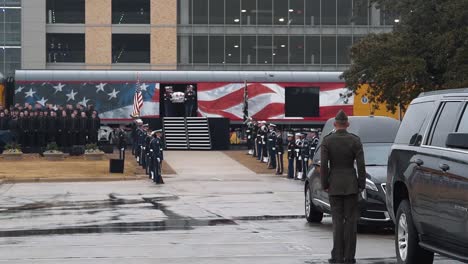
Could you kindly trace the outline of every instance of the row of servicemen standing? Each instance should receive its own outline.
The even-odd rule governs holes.
[[[276,175],[282,175],[284,171],[283,157],[285,153],[282,132],[277,128],[275,124],[267,124],[266,121],[257,121],[250,119],[247,122],[246,134],[247,138],[248,153],[261,162],[267,163],[269,169],[276,169]],[[318,145],[319,141],[318,132],[312,128],[310,138],[307,133],[287,134],[287,151],[288,167],[287,174],[288,178],[298,180],[305,180],[308,172],[309,165],[309,161],[313,156]]]
[[[150,179],[157,184],[164,184],[161,172],[162,172],[162,166],[164,145],[163,141],[161,137],[162,133],[162,130],[151,131],[148,125],[143,123],[142,119],[137,119],[134,124],[132,132],[132,137],[133,141],[132,148],[132,153],[135,157],[138,164],[144,168],[146,172]]]

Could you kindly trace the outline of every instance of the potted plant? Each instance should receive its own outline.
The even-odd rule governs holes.
[[[85,159],[88,160],[102,160],[104,156],[104,152],[100,150],[96,144],[87,144],[85,147]]]
[[[2,155],[3,156],[5,160],[21,160],[22,158],[23,153],[21,150],[21,146],[18,144],[14,142],[5,145],[5,148]]]
[[[61,151],[60,150],[58,146],[55,142],[51,142],[46,146],[46,150],[43,154],[46,159],[50,161],[60,161],[64,159],[64,153]]]

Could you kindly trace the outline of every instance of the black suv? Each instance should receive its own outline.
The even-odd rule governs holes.
[[[405,116],[397,135],[389,157],[387,177],[387,205],[388,211],[396,226],[396,235],[395,244],[398,263],[433,263],[434,252],[468,263],[468,89],[458,89],[426,93],[422,94],[412,102]]]

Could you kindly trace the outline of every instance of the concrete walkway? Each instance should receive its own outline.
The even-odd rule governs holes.
[[[223,153],[216,151],[168,151],[163,154],[166,161],[176,172],[179,175],[204,176],[224,176],[235,175],[250,176],[255,173]]]

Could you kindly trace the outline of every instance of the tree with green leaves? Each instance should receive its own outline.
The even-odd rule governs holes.
[[[371,34],[356,44],[351,49],[352,66],[342,75],[348,87],[355,91],[364,83],[370,86],[368,97],[372,103],[385,103],[388,109],[395,112],[400,103],[403,109],[422,92],[452,88],[468,87],[468,0],[370,0],[388,13],[397,14],[399,21],[391,33]]]

